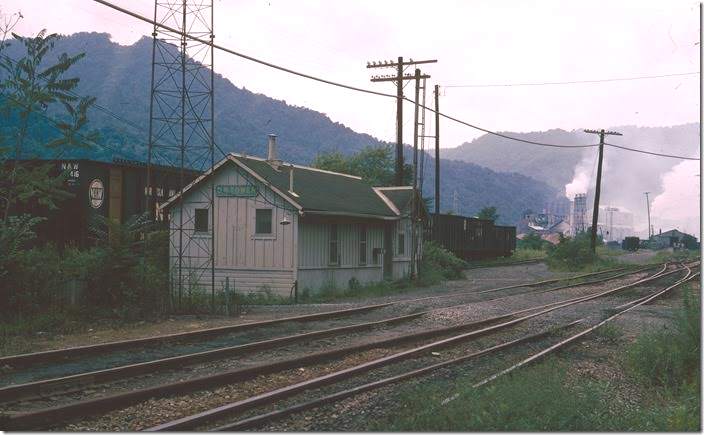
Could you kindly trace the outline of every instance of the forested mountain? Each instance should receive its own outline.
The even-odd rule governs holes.
[[[151,72],[150,66],[152,45],[151,39],[143,38],[131,46],[124,46],[111,42],[108,34],[92,33],[79,33],[59,39],[49,59],[54,60],[62,51],[69,54],[86,53],[86,57],[73,67],[71,75],[80,77],[79,95],[95,96],[97,105],[109,110],[93,107],[89,113],[89,127],[100,132],[98,147],[61,153],[62,158],[94,158],[108,160],[117,157],[145,160],[148,127]],[[215,81],[217,99],[215,119],[217,144],[226,152],[234,151],[263,156],[266,152],[266,134],[277,133],[281,158],[303,164],[309,164],[318,153],[337,150],[348,155],[368,146],[391,146],[369,135],[358,133],[320,113],[304,107],[300,107],[237,87],[217,73]],[[470,163],[442,160],[442,211],[453,209],[453,196],[457,192],[459,213],[472,215],[485,206],[497,206],[501,222],[514,223],[526,208],[540,209],[544,202],[556,194],[556,190],[543,183],[522,175],[502,172],[515,172],[509,167],[495,171]],[[31,135],[40,144],[55,133],[46,116],[37,114],[32,118]],[[427,176],[423,195],[433,197],[432,159],[428,158],[426,165]],[[15,59],[22,55],[22,45],[14,43],[3,53]],[[5,118],[0,132],[10,136],[14,127],[12,119]],[[35,147],[27,156],[55,157],[45,149]]]

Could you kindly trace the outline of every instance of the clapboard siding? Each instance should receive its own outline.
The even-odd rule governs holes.
[[[215,268],[215,293],[221,292],[225,289],[226,279],[229,279],[230,290],[233,290],[241,294],[268,292],[281,296],[290,296],[295,280],[293,271],[269,270],[255,270],[220,268]],[[211,287],[211,272],[209,267],[205,269],[196,267],[190,268],[187,267],[183,269],[184,276],[191,276],[195,278],[193,282],[202,291],[209,292]],[[184,281],[189,284],[192,282]]]
[[[331,246],[330,237],[332,222],[300,222],[299,227],[299,240],[298,247],[299,269],[338,267],[355,267],[362,266],[359,261],[361,225],[365,225],[367,230],[366,259],[366,265],[373,265],[373,248],[383,248],[383,224],[360,221],[349,223],[345,222],[337,223],[339,264],[333,265],[329,264]],[[381,266],[381,256],[377,265]]]
[[[301,269],[298,273],[298,279],[299,291],[307,289],[314,292],[322,287],[347,288],[351,279],[354,278],[362,284],[377,282],[382,281],[383,279],[381,266],[369,266],[365,267],[339,268],[307,269]]]
[[[214,257],[214,291],[223,291],[226,279],[240,292],[245,293],[269,290],[283,296],[289,295],[293,284],[298,282],[299,289],[317,290],[324,286],[347,287],[352,278],[362,284],[383,281],[383,255],[391,255],[393,259],[390,274],[393,279],[402,279],[410,274],[411,232],[409,219],[391,220],[324,215],[313,212],[301,214],[278,194],[244,170],[234,164],[226,164],[209,179],[197,185],[186,194],[182,205],[177,202],[169,209],[171,230],[170,262],[172,283],[178,283],[179,277],[184,286],[197,286],[208,292],[212,284],[211,253]],[[257,191],[257,197],[214,197],[214,250],[211,233],[198,234],[194,232],[195,209],[208,207],[213,185],[254,185]],[[272,209],[272,233],[268,235],[256,235],[256,209]],[[330,227],[337,224],[337,264],[330,264]],[[360,262],[360,230],[363,226],[367,229],[366,264]],[[391,230],[392,252],[383,253],[385,230]],[[405,240],[403,253],[398,253],[398,236],[402,232]],[[183,221],[183,233],[177,230]],[[375,248],[379,254],[374,262]],[[280,225],[285,219],[290,225]]]
[[[186,195],[182,206],[176,203],[170,211],[170,229],[171,245],[170,249],[172,282],[178,282],[180,237],[183,239],[181,270],[182,282],[192,284],[204,289],[210,289],[212,284],[210,257],[211,251],[215,257],[215,291],[222,290],[227,276],[236,283],[238,291],[248,292],[261,291],[268,288],[278,294],[288,295],[296,278],[298,211],[267,187],[232,164],[212,176],[212,185],[255,185],[259,194],[254,198],[238,197],[215,197],[214,205],[215,211],[215,251],[211,250],[212,242],[211,234],[197,234],[194,230],[196,208],[208,208],[211,191],[211,182],[204,182],[194,188]],[[272,209],[272,233],[268,235],[256,235],[256,209]],[[291,224],[280,225],[285,216]],[[183,209],[183,225],[181,221],[181,209]],[[178,229],[183,226],[183,235]]]

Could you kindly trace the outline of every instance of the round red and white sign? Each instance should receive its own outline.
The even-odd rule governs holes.
[[[91,207],[97,209],[101,207],[103,203],[104,199],[104,187],[103,182],[99,179],[94,179],[89,186],[89,199]]]

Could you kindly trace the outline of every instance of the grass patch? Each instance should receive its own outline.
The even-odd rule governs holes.
[[[699,250],[688,250],[684,249],[675,251],[663,250],[657,251],[656,255],[650,260],[654,263],[658,263],[678,261],[686,262],[700,259]]]
[[[511,257],[500,257],[491,259],[472,261],[467,264],[471,267],[479,267],[509,264],[521,261],[545,259],[547,254],[546,251],[539,249],[519,248],[514,251]]]
[[[332,285],[327,285],[315,292],[307,288],[302,290],[299,294],[299,302],[306,303],[324,303],[348,298],[371,297],[378,297],[404,293],[414,288],[422,287],[407,279],[395,281],[384,281],[372,283],[365,285],[353,285],[346,288],[338,288]]]
[[[569,374],[569,362],[574,357],[569,352],[515,372],[479,389],[471,388],[473,379],[453,377],[439,377],[400,387],[391,409],[386,415],[368,424],[367,430],[384,431],[662,431],[699,431],[701,427],[700,361],[700,298],[685,292],[684,307],[677,315],[672,327],[645,332],[624,350],[624,357],[617,360],[616,366],[624,370],[625,377],[605,383],[586,376]],[[610,323],[594,331],[598,341],[615,344],[621,339],[622,331]],[[443,400],[458,393],[456,400],[443,404]],[[629,398],[628,403],[622,400],[624,386]],[[634,389],[642,394],[631,395]]]
[[[693,296],[689,287],[684,287],[683,291],[684,297],[684,307],[677,313],[673,326],[648,332],[641,335],[629,349],[626,355],[627,364],[631,372],[644,384],[651,387],[662,387],[676,394],[691,384],[700,382],[700,344],[701,330],[700,297]]]
[[[393,415],[372,424],[370,430],[417,431],[584,431],[614,429],[612,415],[606,401],[609,392],[606,385],[594,382],[583,382],[578,385],[568,385],[565,367],[553,360],[537,365],[498,380],[485,388],[473,389],[466,380],[454,389],[450,380],[408,388],[401,397],[400,410]],[[460,395],[457,399],[443,405],[442,401],[450,395],[453,390]]]

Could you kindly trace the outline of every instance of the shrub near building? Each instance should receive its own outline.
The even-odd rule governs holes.
[[[560,270],[568,270],[572,271],[584,269],[586,267],[598,267],[613,264],[614,260],[602,259],[592,252],[590,246],[590,234],[586,232],[578,234],[573,238],[561,236],[558,244],[553,246],[548,247],[547,263],[552,268]],[[597,246],[603,245],[603,239],[597,235]]]

